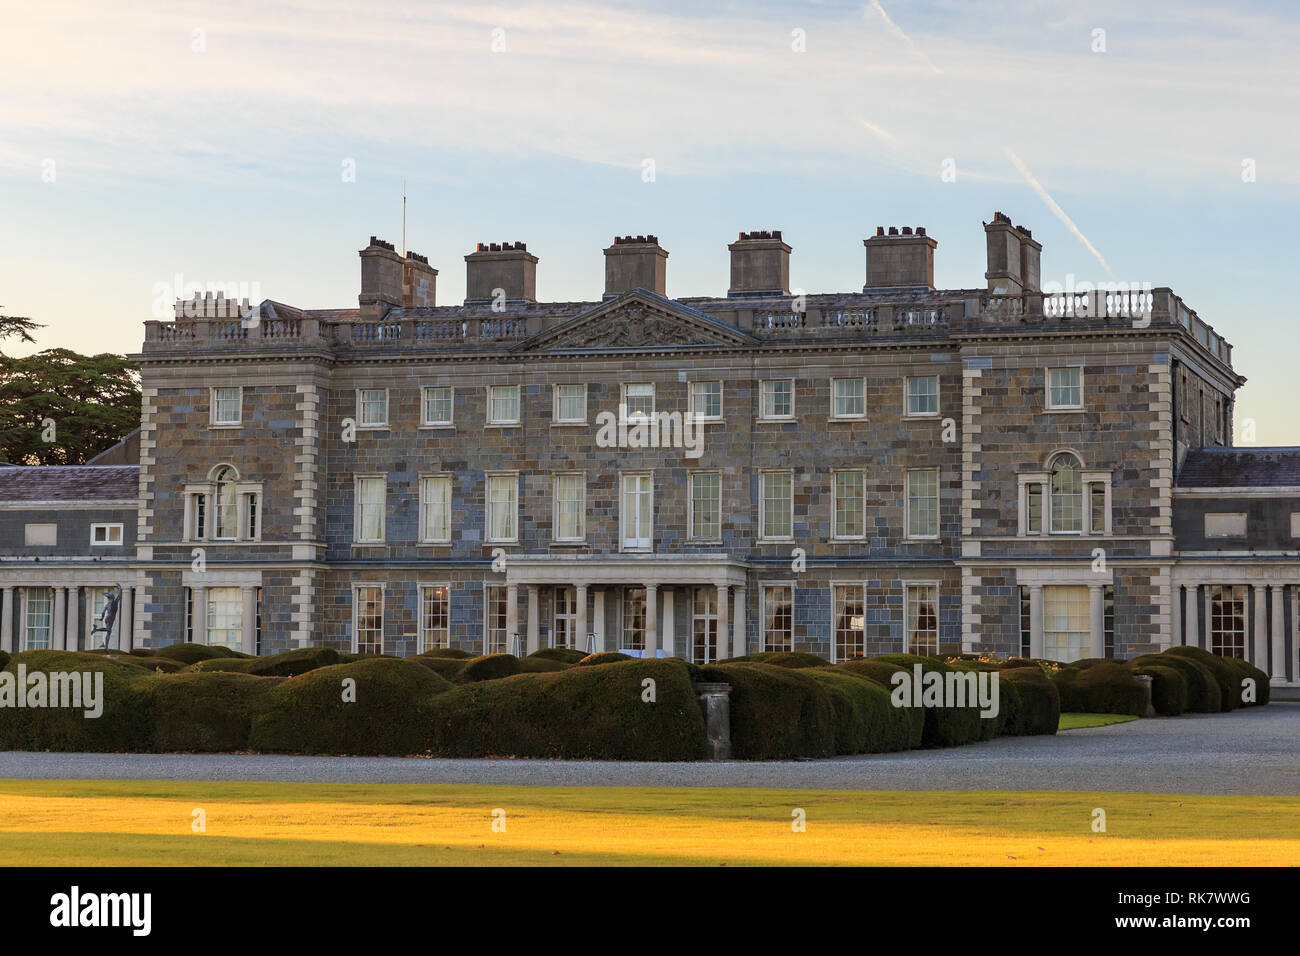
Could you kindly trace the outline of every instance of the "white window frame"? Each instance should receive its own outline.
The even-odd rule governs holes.
[[[776,588],[787,588],[790,592],[790,619],[789,650],[793,651],[795,647],[795,639],[794,614],[796,598],[796,585],[794,581],[765,581],[760,584],[759,628],[762,650],[766,652],[774,649],[768,645],[767,611],[768,605],[768,590]]]
[[[520,508],[519,471],[494,471],[485,473],[484,480],[484,543],[508,544],[519,543],[519,512]],[[493,479],[509,479],[513,494],[513,509],[511,517],[511,525],[512,537],[494,537],[492,533],[493,523],[493,512],[492,489]]]
[[[796,379],[792,376],[787,377],[760,379],[759,410],[759,420],[769,422],[788,422],[794,420],[796,411]],[[790,412],[785,415],[767,414],[767,398],[770,387],[779,382],[790,382]]]
[[[503,583],[485,583],[483,590],[483,654],[510,652],[513,636],[509,631],[510,612],[509,607],[509,588]],[[492,626],[492,615],[493,593],[498,591],[503,604],[501,626],[502,639],[499,646],[492,641],[492,632],[497,629]]]
[[[354,475],[354,543],[360,545],[384,544],[386,536],[387,476],[380,474]],[[379,535],[375,538],[365,538],[361,537],[363,526],[362,506],[362,483],[368,481],[379,481],[383,490],[380,503],[379,522]]]
[[[759,535],[758,539],[760,543],[775,542],[789,542],[794,540],[795,517],[793,504],[795,480],[793,469],[772,469],[760,471],[759,489]],[[781,475],[789,478],[789,501],[790,529],[787,535],[767,535],[766,515],[767,505],[766,485],[768,476]]]
[[[623,552],[640,553],[653,552],[654,547],[655,509],[655,483],[653,470],[634,470],[619,473],[618,493],[619,497],[619,550]],[[647,533],[644,539],[646,544],[628,544],[629,539],[626,533],[628,529],[626,493],[626,480],[634,477],[647,479],[650,504]],[[640,542],[643,538],[639,535],[634,541]]]
[[[420,408],[421,422],[420,427],[428,429],[449,428],[454,428],[454,415],[455,393],[454,386],[442,385],[421,386]],[[429,400],[429,393],[443,389],[447,391],[449,399],[449,406],[448,417],[444,420],[437,420],[428,418]]]
[[[831,379],[830,412],[830,421],[862,421],[867,419],[866,392],[866,379],[862,377],[851,377],[843,378],[837,377]],[[838,393],[841,383],[856,382],[861,385],[862,393],[861,397],[862,405],[862,412],[840,414],[838,410],[839,397]]]
[[[552,475],[552,538],[554,542],[570,544],[586,542],[586,474],[582,472],[557,472]],[[561,523],[559,490],[561,478],[579,478],[580,490],[578,516],[579,523],[578,534],[574,536],[563,536],[559,534]]]
[[[19,646],[22,651],[37,649],[54,649],[55,645],[54,619],[55,613],[55,588],[41,585],[30,585],[22,587],[22,597],[20,613],[21,642]],[[46,642],[41,648],[32,648],[31,643],[31,636],[30,606],[32,591],[39,590],[46,592],[48,599],[48,622],[45,626],[46,636]]]
[[[217,428],[240,427],[242,423],[242,386],[210,386],[210,417],[209,426]],[[236,392],[235,405],[236,417],[232,420],[221,420],[218,413],[219,405],[217,397],[217,392],[231,389]]]
[[[1018,536],[1031,538],[1062,537],[1106,537],[1112,535],[1112,476],[1110,472],[1086,469],[1079,454],[1071,449],[1060,449],[1052,452],[1048,459],[1049,465],[1060,454],[1071,454],[1080,464],[1083,504],[1082,526],[1080,531],[1059,531],[1053,528],[1051,517],[1051,470],[1018,474]],[[1095,484],[1102,484],[1104,489],[1104,504],[1103,527],[1099,529],[1092,526],[1091,487]],[[1040,531],[1031,531],[1029,527],[1029,486],[1039,486],[1041,506]]]
[[[942,525],[942,469],[937,467],[911,468],[905,470],[904,504],[905,508],[904,521],[905,539],[910,540],[937,540],[940,536]],[[912,498],[910,491],[913,473],[933,473],[935,477],[935,532],[931,534],[913,534],[911,530],[912,526],[911,518]]]
[[[830,499],[831,514],[830,537],[832,541],[859,541],[867,539],[866,488],[866,470],[861,468],[846,468],[842,469],[832,469],[831,476]],[[861,534],[840,534],[838,530],[838,506],[837,483],[839,475],[857,474],[861,476],[861,494],[859,499],[862,528]]]
[[[241,587],[225,585],[208,587],[205,591],[207,605],[204,616],[205,633],[202,641],[209,646],[220,646],[242,651],[243,641],[243,592]],[[219,629],[228,633],[232,632],[237,636],[233,642],[216,642],[213,638],[213,630],[219,630],[214,625],[215,617],[215,596],[218,592],[234,592],[235,597],[234,610],[234,619],[237,625]]]
[[[903,383],[903,418],[908,419],[930,419],[939,417],[941,406],[941,380],[938,374],[927,375],[905,376]],[[911,395],[910,386],[912,381],[933,380],[935,384],[935,410],[931,412],[913,412],[911,408]]]
[[[451,648],[451,602],[452,590],[448,582],[426,582],[422,581],[419,585],[418,634],[418,653],[437,648]],[[426,612],[427,592],[442,589],[446,595],[446,635],[443,643],[430,643]]]
[[[589,389],[588,385],[570,382],[557,383],[552,386],[553,396],[552,425],[557,426],[575,426],[588,424],[588,409]],[[582,413],[580,417],[561,417],[561,390],[567,388],[582,389]]]
[[[1083,363],[1071,363],[1069,364],[1045,367],[1045,382],[1044,409],[1048,412],[1075,412],[1084,410],[1086,406],[1085,389],[1085,376]],[[1079,378],[1079,403],[1074,405],[1059,405],[1052,402],[1052,372],[1077,370]]]
[[[360,591],[364,589],[377,589],[379,597],[378,606],[379,632],[378,653],[382,654],[384,645],[384,628],[386,605],[385,585],[381,583],[369,582],[360,582],[352,585],[352,634],[351,651],[355,654],[363,653],[360,640]]]
[[[688,540],[699,542],[720,542],[722,537],[722,474],[720,470],[713,469],[688,472]],[[695,498],[694,491],[696,478],[702,475],[708,475],[717,477],[717,535],[701,536],[696,535],[695,516]]]
[[[622,413],[622,418],[629,422],[649,421],[654,419],[657,405],[657,391],[654,382],[629,382],[620,384],[620,406]],[[648,387],[650,391],[650,408],[648,413],[633,413],[629,408],[627,399],[628,390],[633,387]]]
[[[446,545],[452,543],[452,530],[451,507],[454,491],[453,474],[437,472],[419,475],[419,488],[418,539],[421,544]],[[426,484],[434,481],[445,485],[446,536],[442,537],[430,537],[425,533],[428,526],[427,515],[430,502]]]
[[[725,387],[723,381],[716,379],[707,379],[705,380],[691,381],[688,385],[688,411],[696,422],[719,422],[723,420],[725,408]],[[714,415],[700,413],[696,406],[695,388],[703,385],[716,385],[718,389],[718,413]]]
[[[522,422],[522,387],[516,383],[508,385],[490,385],[486,387],[486,407],[485,411],[486,427],[516,427]],[[494,419],[494,400],[498,391],[503,391],[513,390],[515,398],[515,417],[511,419]]]
[[[830,584],[830,651],[832,664],[841,662],[838,644],[836,607],[837,601],[837,588],[859,588],[862,596],[862,623],[858,631],[859,636],[858,640],[862,648],[862,656],[866,657],[867,645],[867,633],[866,610],[868,591],[865,581],[861,580],[841,580],[831,579]],[[846,656],[843,660],[856,659]]]
[[[124,539],[124,523],[92,523],[90,527],[90,546],[95,547],[119,547],[123,545]],[[110,538],[112,529],[116,529],[117,535],[117,541],[110,540],[96,541],[96,533],[98,529],[105,529],[109,533],[105,536]]]
[[[941,643],[941,631],[942,623],[941,606],[942,596],[941,581],[936,580],[917,580],[904,582],[903,653],[925,656],[929,653],[938,654]],[[911,619],[915,601],[915,591],[921,588],[934,589],[935,630],[935,648],[933,652],[923,653],[912,649]]]
[[[366,387],[356,389],[356,421],[358,430],[382,430],[389,428],[389,389],[385,387]],[[364,409],[367,407],[362,395],[367,392],[382,392],[384,397],[383,402],[383,420],[378,422],[366,422]]]

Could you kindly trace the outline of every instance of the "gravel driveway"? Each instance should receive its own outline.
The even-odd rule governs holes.
[[[1300,795],[1300,703],[1277,703],[1230,714],[1142,720],[1105,727],[1064,732],[1052,737],[1009,738],[950,749],[775,763],[627,763],[592,761],[304,757],[269,755],[0,753],[0,778],[53,779],[115,779],[511,784],[562,786],[707,786],[869,790],[1016,789],[1127,791],[1168,793]]]

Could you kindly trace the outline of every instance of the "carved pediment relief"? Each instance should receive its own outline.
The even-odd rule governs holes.
[[[541,333],[518,346],[521,351],[552,350],[583,348],[635,348],[639,347],[741,344],[750,340],[750,336],[739,330],[687,312],[678,313],[667,307],[634,298],[627,300],[620,298]]]

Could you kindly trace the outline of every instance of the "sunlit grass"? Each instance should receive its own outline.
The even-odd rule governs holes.
[[[1237,865],[1292,864],[1300,857],[1300,797],[1200,796],[1066,792],[883,792],[689,788],[503,787],[497,786],[116,781],[0,781],[0,864],[51,865],[750,865],[791,864],[1084,865]],[[1106,833],[1092,831],[1094,807],[1106,812]],[[193,832],[194,809],[202,809],[207,832]],[[806,813],[806,832],[792,828],[796,807]],[[504,810],[505,830],[493,830],[493,812]]]
[[[1104,726],[1137,720],[1137,716],[1117,714],[1089,713],[1061,713],[1057,730],[1069,730]]]

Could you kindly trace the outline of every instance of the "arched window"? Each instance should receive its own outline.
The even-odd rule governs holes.
[[[238,518],[235,474],[232,468],[225,466],[218,471],[215,477],[215,532],[214,537],[222,539],[236,539],[238,532]]]
[[[1050,468],[1050,511],[1052,532],[1083,532],[1083,497],[1081,463],[1073,454],[1061,453],[1052,460]]]

